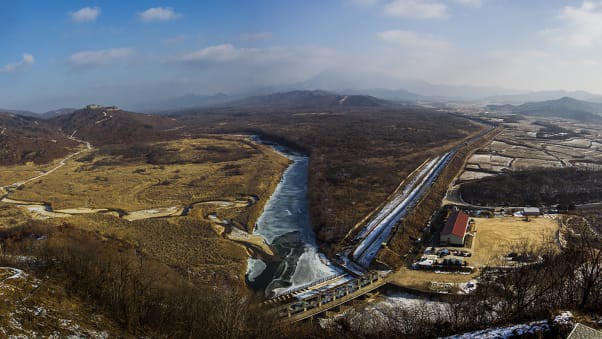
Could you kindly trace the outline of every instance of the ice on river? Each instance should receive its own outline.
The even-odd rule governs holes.
[[[278,185],[272,196],[266,204],[264,211],[257,222],[257,226],[254,233],[258,234],[265,238],[268,243],[272,244],[276,238],[291,232],[298,231],[302,233],[306,242],[315,245],[315,237],[311,228],[307,211],[308,207],[307,198],[307,176],[308,158],[300,156],[289,156],[294,162],[285,170],[281,181]]]
[[[286,294],[286,292],[307,284],[332,275],[336,273],[342,273],[340,270],[329,263],[323,254],[320,254],[316,248],[307,246],[297,261],[295,270],[291,278],[290,277],[291,286],[286,288],[279,288],[274,290],[274,294],[279,295]]]
[[[247,276],[248,280],[252,282],[265,270],[267,266],[266,263],[259,259],[251,258],[249,258],[247,262]]]
[[[282,283],[273,284],[273,293],[279,294],[298,286],[304,285],[318,279],[334,274],[337,269],[318,251],[315,236],[309,220],[307,193],[308,169],[309,157],[287,153],[286,156],[294,162],[283,173],[281,181],[266,204],[263,212],[258,220],[254,233],[263,237],[270,245],[274,246],[284,260],[280,275],[272,278]],[[248,266],[249,281],[252,276],[256,278],[264,271],[265,267],[260,271],[254,262]],[[288,287],[283,287],[283,283]]]

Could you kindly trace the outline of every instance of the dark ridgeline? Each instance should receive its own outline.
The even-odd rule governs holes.
[[[559,99],[537,102],[529,102],[516,106],[508,104],[502,105],[490,105],[486,108],[491,111],[508,112],[516,114],[533,116],[552,117],[564,118],[571,119],[583,122],[602,122],[602,103],[596,103],[575,99],[568,97],[563,97]]]

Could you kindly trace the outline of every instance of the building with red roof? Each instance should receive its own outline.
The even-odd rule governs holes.
[[[465,239],[467,230],[469,223],[469,216],[465,213],[461,211],[453,211],[449,215],[445,224],[440,234],[440,243],[459,246],[463,246]]]

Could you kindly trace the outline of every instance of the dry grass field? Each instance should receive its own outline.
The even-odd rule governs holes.
[[[473,266],[481,267],[490,264],[498,264],[500,258],[520,248],[526,244],[530,244],[529,248],[537,248],[544,245],[555,245],[555,237],[559,227],[558,220],[546,217],[531,218],[530,221],[523,221],[523,217],[504,217],[502,218],[474,218],[477,230],[471,251],[473,255],[469,260]]]
[[[89,215],[75,216],[64,221],[69,224],[85,230],[90,231],[110,239],[118,239],[132,245],[144,253],[204,284],[211,284],[217,281],[242,284],[246,269],[247,251],[244,246],[240,245],[233,241],[225,239],[214,231],[209,221],[202,217],[203,211],[195,211],[188,216],[157,219],[150,219],[134,221],[129,221],[105,215]],[[230,211],[231,215],[237,211]],[[58,219],[51,221],[58,223]]]
[[[109,208],[133,211],[144,209],[164,207],[181,207],[195,202],[217,200],[227,200],[254,195],[263,200],[268,198],[272,190],[272,182],[278,178],[287,164],[287,160],[263,146],[250,143],[243,138],[210,138],[188,139],[158,143],[150,146],[145,158],[138,155],[129,157],[125,150],[101,149],[80,156],[55,172],[48,176],[32,182],[11,194],[11,199],[30,201],[44,201],[50,203],[55,210],[79,208]]]
[[[46,171],[57,166],[61,159],[57,159],[48,163],[39,165],[30,162],[24,165],[0,166],[0,186],[7,186],[15,183],[20,182],[39,175],[44,171]]]
[[[71,209],[69,218],[53,218],[37,221],[27,209],[6,203],[0,203],[0,228],[7,228],[34,223],[56,227],[67,226],[92,232],[106,238],[125,242],[143,253],[196,280],[208,284],[219,282],[243,284],[249,250],[254,244],[246,240],[244,232],[240,231],[232,237],[227,234],[219,234],[212,225],[210,214],[244,231],[251,228],[280,179],[282,173],[289,163],[287,159],[266,146],[253,143],[243,136],[216,136],[123,146],[104,146],[85,152],[67,161],[65,165],[46,176],[28,183],[10,194],[10,199],[49,202],[55,210]],[[122,218],[109,214],[78,214],[86,208],[111,208],[128,212],[144,210],[159,211],[175,207],[179,212],[183,207],[194,204],[188,215],[151,219],[136,220],[139,213],[133,213]],[[8,183],[24,180],[39,174],[37,167],[18,173],[26,166],[1,168],[13,174]]]

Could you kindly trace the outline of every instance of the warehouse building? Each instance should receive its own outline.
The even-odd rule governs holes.
[[[440,234],[440,242],[443,246],[443,244],[459,246],[463,246],[465,241],[466,234],[469,223],[469,216],[465,213],[461,211],[453,211],[449,216]]]

